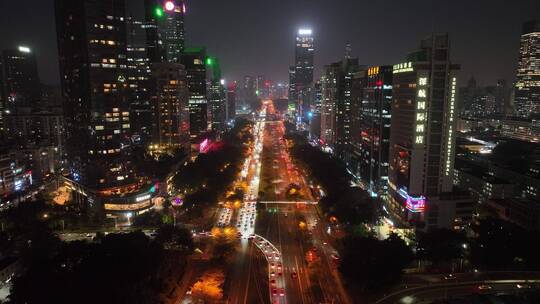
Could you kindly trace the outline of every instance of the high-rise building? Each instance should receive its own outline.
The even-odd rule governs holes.
[[[325,144],[332,146],[336,155],[344,160],[345,156],[345,151],[349,145],[351,133],[351,101],[352,79],[353,74],[360,69],[357,58],[344,58],[344,60],[325,66],[323,70],[323,75],[321,78],[321,93],[322,97],[321,104],[321,138]]]
[[[296,38],[295,53],[295,63],[294,67],[295,71],[294,76],[294,83],[295,97],[297,105],[297,110],[301,116],[308,112],[312,96],[312,95],[314,60],[314,39],[312,29],[303,28],[298,30]]]
[[[321,135],[321,111],[322,99],[321,82],[317,81],[314,85],[314,97],[313,102],[311,105],[310,113],[308,113],[310,137],[318,140]]]
[[[381,195],[386,194],[388,177],[388,159],[390,136],[392,89],[392,66],[375,66],[361,72],[361,77],[355,75],[353,81],[353,104],[352,119],[351,145],[358,154],[358,161],[351,171],[357,176],[364,187],[374,194]],[[358,91],[361,96],[354,96]],[[358,82],[360,88],[355,87]]]
[[[193,138],[200,136],[208,130],[208,106],[207,97],[206,56],[206,52],[204,48],[196,47],[191,47],[185,49],[181,58],[182,63],[185,67],[189,94],[190,132],[190,136]]]
[[[208,56],[206,60],[206,66],[209,73],[208,88],[208,98],[209,106],[208,121],[212,130],[222,130],[225,128],[226,116],[226,94],[225,81],[222,77],[220,64],[218,58]]]
[[[363,115],[365,94],[364,92],[366,88],[367,75],[366,70],[361,69],[357,72],[353,73],[352,77],[351,98],[351,111],[350,120],[351,124],[350,131],[351,129],[350,144],[347,150],[348,154],[346,158],[346,164],[357,183],[361,183],[360,176],[360,172],[361,164],[364,159],[364,155],[362,152],[362,135],[361,131],[364,126]],[[363,188],[367,188],[365,184]]]
[[[129,87],[128,94],[129,98],[130,118],[131,135],[134,143],[147,144],[153,142],[152,137],[157,123],[150,99],[150,92],[152,91],[150,78],[151,72],[149,53],[149,48],[147,32],[148,28],[147,23],[142,21],[145,17],[133,9],[126,18],[126,35],[127,41],[126,45],[127,63],[127,83]]]
[[[152,81],[154,89],[152,93],[152,103],[155,110],[155,114],[157,123],[153,137],[153,144],[158,145],[161,149],[174,148],[186,148],[189,143],[189,120],[188,97],[188,90],[186,80],[186,72],[183,66],[177,63],[162,62],[164,63],[152,63]]]
[[[520,48],[516,84],[515,101],[516,111],[519,116],[527,117],[532,114],[540,114],[540,20],[532,20],[523,24],[523,29],[520,42]]]
[[[335,151],[337,156],[347,161],[348,149],[350,144],[351,134],[351,106],[352,76],[361,68],[358,63],[358,59],[347,57],[341,63],[341,68],[338,83],[338,101],[336,105],[336,132],[335,134],[336,138]]]
[[[242,90],[241,98],[243,99],[243,103],[250,106],[251,107],[255,106],[256,100],[256,92],[255,81],[253,77],[248,75],[244,76],[241,92]]]
[[[18,48],[5,50],[1,51],[0,66],[0,101],[3,101],[3,105],[0,106],[9,111],[14,111],[18,108],[25,107],[40,108],[40,84],[37,69],[37,65],[34,52],[29,47],[23,46],[19,46]]]
[[[236,82],[231,82],[227,87],[227,96],[226,121],[228,122],[235,119],[236,115],[236,102],[237,90],[237,86]]]
[[[335,63],[333,64],[324,66],[320,80],[321,94],[321,117],[320,138],[322,145],[334,146],[336,141],[335,136],[336,131],[335,127],[336,123],[336,106],[338,95],[337,81],[339,77],[340,67],[340,63]]]
[[[296,107],[297,98],[296,85],[296,70],[294,66],[290,66],[288,71],[289,79],[289,83],[288,98],[289,104],[294,105],[295,109]]]
[[[394,65],[393,74],[389,168],[389,181],[388,210],[401,222],[410,222],[424,228],[442,227],[453,228],[463,220],[470,220],[471,214],[457,214],[456,208],[462,205],[456,197],[447,193],[453,193],[453,178],[457,113],[457,74],[459,66],[451,63],[449,53],[449,40],[447,34],[435,34],[422,41],[420,50],[409,55],[406,62]],[[468,203],[466,196],[461,203]]]
[[[133,105],[148,98],[149,81],[148,74],[149,61],[145,57],[143,47],[144,39],[139,39],[138,35],[143,34],[146,24],[137,22],[139,17],[132,14],[139,1],[116,0],[55,0],[56,27],[60,66],[60,71],[66,134],[65,144],[67,157],[66,167],[69,171],[69,177],[62,176],[63,181],[72,193],[73,200],[85,208],[91,209],[98,208],[104,211],[107,216],[128,222],[131,217],[151,208],[157,193],[155,184],[146,177],[138,176],[131,161],[132,147],[136,140],[131,136],[131,114],[135,113]],[[156,120],[150,119],[146,124],[154,126]],[[143,105],[142,110],[148,111]]]
[[[165,1],[159,0],[145,0],[146,20],[145,28],[147,29],[148,49],[149,58],[153,62],[180,62],[182,53],[185,47],[184,16],[186,9],[185,2],[181,0],[169,0]]]
[[[263,95],[264,86],[265,82],[265,76],[263,75],[258,75],[256,78],[255,83],[256,91],[256,95],[259,97]]]
[[[93,1],[88,0],[55,0],[56,22],[62,91],[64,99],[64,111],[67,136],[66,142],[71,178],[76,181],[94,188],[119,187],[133,181],[134,173],[129,162],[130,134],[130,106],[128,80],[128,69],[126,41],[126,0],[116,0]]]

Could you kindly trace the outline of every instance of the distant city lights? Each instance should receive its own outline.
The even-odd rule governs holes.
[[[299,28],[298,34],[301,35],[310,35],[312,34],[312,30],[311,29],[301,28],[300,30]]]

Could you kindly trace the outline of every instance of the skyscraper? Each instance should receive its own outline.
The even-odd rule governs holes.
[[[516,111],[519,116],[527,117],[532,114],[540,114],[540,20],[532,20],[523,24],[523,29],[520,42],[520,48],[517,74],[515,98]]]
[[[237,86],[236,82],[231,82],[227,87],[227,98],[226,121],[228,122],[236,118],[236,102],[237,90]]]
[[[156,0],[145,0],[146,18],[147,24],[146,24],[149,46],[148,48],[151,61],[156,62],[180,62],[180,58],[185,46],[184,35],[184,16],[186,8],[184,1],[180,0],[170,0],[166,1]]]
[[[289,103],[290,104],[294,105],[296,109],[297,96],[296,87],[296,71],[295,66],[290,66],[288,71],[289,79],[288,99]]]
[[[321,92],[321,116],[320,139],[323,145],[335,146],[336,141],[335,137],[336,131],[336,106],[338,98],[338,92],[337,83],[340,71],[340,63],[336,63],[324,66],[322,73],[320,82]]]
[[[131,135],[134,143],[140,143],[145,145],[152,142],[152,135],[157,123],[155,114],[150,101],[150,92],[154,89],[150,80],[151,72],[151,63],[148,55],[149,47],[147,38],[147,24],[143,21],[145,17],[141,14],[135,14],[131,12],[126,18],[126,35],[127,41],[126,45],[127,63],[127,83],[129,87],[128,93],[129,99]]]
[[[152,80],[154,89],[152,93],[152,102],[155,112],[157,124],[153,137],[153,144],[158,145],[161,149],[166,148],[177,148],[186,147],[189,143],[189,120],[188,97],[188,90],[186,80],[186,72],[183,66],[177,63],[162,62],[164,63],[152,63]]]
[[[312,105],[311,104],[310,114],[308,114],[309,123],[310,137],[315,139],[319,139],[321,135],[321,111],[322,99],[321,82],[317,81],[314,85],[314,97]]]
[[[404,222],[425,223],[426,227],[451,227],[450,223],[456,220],[447,208],[453,204],[442,199],[444,193],[451,193],[453,189],[453,179],[455,144],[455,134],[457,115],[457,72],[460,66],[450,63],[448,34],[435,34],[422,41],[420,50],[409,55],[407,61],[393,66],[393,99],[392,103],[389,164],[389,183],[388,210]]]
[[[352,123],[351,141],[352,147],[358,154],[358,160],[355,167],[350,169],[358,176],[360,181],[371,193],[379,195],[386,194],[388,177],[388,159],[390,134],[392,91],[392,66],[375,66],[361,72],[362,76],[353,78],[353,108],[351,117]],[[360,88],[355,88],[358,82]]]
[[[345,151],[349,144],[350,139],[351,117],[351,101],[352,79],[353,74],[360,69],[357,58],[344,58],[342,61],[326,65],[323,70],[323,74],[321,78],[321,138],[325,144],[332,146],[337,156],[343,159],[345,158]]]
[[[311,29],[302,28],[298,30],[296,38],[295,53],[295,66],[294,87],[296,94],[297,109],[300,115],[304,115],[303,113],[308,111],[312,95],[314,59],[314,41],[313,34]]]
[[[126,0],[106,0],[102,1],[80,0],[55,0],[56,22],[62,91],[64,98],[64,109],[67,138],[66,144],[72,179],[92,187],[101,188],[121,186],[133,180],[134,174],[129,164],[130,131],[127,57],[126,40]]]
[[[40,84],[37,69],[37,65],[34,52],[29,48],[22,45],[15,49],[4,50],[1,52],[0,67],[0,100],[4,101],[3,107],[9,111],[13,111],[17,108],[26,107],[38,108],[40,101]]]
[[[244,78],[242,86],[242,95],[243,103],[253,108],[255,106],[256,100],[256,90],[254,78],[252,76],[246,75]]]
[[[136,36],[145,32],[140,30],[144,24],[137,24],[130,11],[132,5],[141,4],[137,1],[117,0],[55,0],[56,25],[65,121],[67,162],[66,167],[69,171],[69,177],[64,179],[74,198],[84,208],[101,208],[108,217],[113,217],[121,221],[128,221],[131,217],[152,207],[154,198],[157,194],[155,184],[145,176],[138,176],[131,161],[132,146],[135,141],[131,135],[131,117],[135,101],[147,98],[145,86],[151,82],[147,79],[149,62],[145,58],[140,41]],[[153,125],[154,121],[148,121],[147,125]]]
[[[186,48],[181,58],[182,63],[185,67],[189,94],[190,132],[190,137],[195,138],[206,132],[208,128],[208,117],[207,86],[206,67],[207,61],[205,48],[195,47]]]
[[[220,65],[218,59],[214,57],[207,57],[206,62],[207,69],[212,73],[209,80],[208,100],[209,102],[209,120],[212,130],[221,130],[225,127],[226,107],[226,98],[225,81],[222,77]]]

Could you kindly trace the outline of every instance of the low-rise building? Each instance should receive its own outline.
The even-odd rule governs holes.
[[[520,198],[512,198],[510,199],[492,199],[486,201],[486,208],[491,211],[493,215],[495,215],[504,220],[512,222],[528,230],[540,230],[540,201]]]
[[[457,159],[455,164],[454,175],[454,185],[466,190],[470,191],[471,195],[480,202],[490,199],[501,199],[510,198],[515,196],[514,185],[510,182],[506,180],[489,174],[487,170],[480,166]]]

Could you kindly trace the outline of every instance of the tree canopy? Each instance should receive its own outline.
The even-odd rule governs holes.
[[[369,237],[349,236],[343,240],[343,250],[341,262],[339,269],[347,281],[355,286],[359,286],[363,290],[378,290],[390,287],[399,281],[403,270],[413,259],[413,254],[411,250],[401,238],[395,234],[391,234],[387,239],[381,241],[373,237]]]

